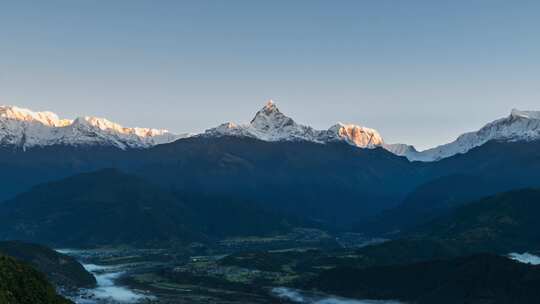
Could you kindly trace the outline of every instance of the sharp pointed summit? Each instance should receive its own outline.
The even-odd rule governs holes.
[[[386,144],[377,130],[352,124],[337,123],[325,130],[319,130],[307,125],[299,124],[292,118],[281,112],[276,103],[270,99],[256,113],[249,123],[239,124],[227,122],[196,136],[205,137],[216,137],[229,136],[254,138],[265,141],[304,141],[324,144],[332,142],[344,142],[360,148],[372,148],[381,147],[397,155],[406,157],[412,161],[434,161],[465,153],[490,141],[500,141],[511,142],[540,140],[540,111],[527,111],[512,109],[508,116],[487,124],[478,131],[462,134],[453,142],[422,151],[418,151],[412,146],[404,144]],[[121,149],[138,148],[147,148],[160,144],[169,143],[192,134],[173,134],[165,130],[145,128],[128,128],[103,118],[88,116],[79,117],[73,120],[60,118],[54,113],[48,111],[38,112],[15,106],[0,106],[0,146],[10,146],[25,149],[30,148],[57,145],[80,146],[96,145],[117,147]]]
[[[256,138],[265,141],[306,141],[320,143],[324,143],[342,141],[361,148],[372,148],[383,145],[384,141],[380,135],[376,130],[355,125],[338,123],[327,130],[317,130],[309,126],[296,123],[293,119],[287,116],[280,111],[273,100],[269,100],[262,109],[257,112],[249,124],[242,124],[226,123],[214,128],[208,130],[201,136],[239,136]]]
[[[277,110],[277,107],[272,99],[269,99],[266,104],[264,108],[264,109],[271,110],[275,110],[273,109]]]

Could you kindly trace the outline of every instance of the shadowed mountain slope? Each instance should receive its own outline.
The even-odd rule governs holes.
[[[57,294],[54,287],[48,283],[44,275],[33,269],[33,268],[10,257],[0,255],[0,303],[19,304],[72,304],[72,302],[63,298]]]

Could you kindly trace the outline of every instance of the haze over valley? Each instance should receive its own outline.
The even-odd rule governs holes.
[[[272,1],[15,1],[1,5],[0,17],[0,97],[0,304],[540,304],[540,108],[538,92],[540,3],[490,1]]]
[[[519,277],[529,271],[534,278],[540,245],[535,227],[538,205],[538,156],[540,117],[536,112],[514,111],[507,117],[489,123],[479,131],[459,136],[455,142],[423,152],[396,149],[397,145],[387,144],[376,130],[360,126],[339,124],[322,131],[303,125],[282,113],[274,102],[267,102],[248,124],[227,123],[198,134],[178,135],[151,129],[129,129],[100,118],[64,120],[49,112],[34,112],[15,107],[2,107],[1,125],[2,181],[4,202],[0,204],[0,239],[21,240],[25,243],[13,243],[6,254],[43,264],[31,242],[65,250],[58,251],[83,263],[78,269],[95,280],[87,286],[53,280],[62,294],[78,303],[134,303],[138,302],[175,303],[204,301],[270,303],[277,301],[320,303],[364,303],[431,302],[434,297],[444,297],[450,303],[485,295],[472,284],[465,298],[453,298],[461,267],[469,267],[471,282],[475,282],[476,267],[502,267],[500,277]],[[367,290],[357,289],[358,276],[385,279],[386,274],[402,277],[421,289],[416,293],[403,293],[389,285],[378,285],[373,281]],[[432,286],[406,278],[428,263],[439,281],[430,281]],[[512,295],[517,291],[509,287],[493,294],[493,304]],[[444,156],[422,161],[411,159],[410,152],[417,156],[434,151]],[[351,285],[334,286],[339,278],[350,278]],[[535,299],[535,292],[525,290],[524,299]],[[429,297],[421,291],[426,289],[437,288]]]

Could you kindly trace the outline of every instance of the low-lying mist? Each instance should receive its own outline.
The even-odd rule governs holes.
[[[529,253],[525,252],[521,254],[517,253],[511,253],[510,252],[509,257],[514,260],[522,263],[534,265],[540,265],[540,257]]]
[[[277,297],[282,299],[286,299],[293,302],[297,303],[314,304],[403,304],[405,303],[397,301],[379,300],[363,300],[349,299],[328,295],[312,293],[294,289],[282,287],[272,289],[272,293]]]

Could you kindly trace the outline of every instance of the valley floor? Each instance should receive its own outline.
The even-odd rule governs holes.
[[[75,294],[66,295],[78,304],[117,304],[150,303],[158,304],[201,303],[243,303],[265,304],[270,303],[326,303],[324,299],[333,299],[334,303],[339,303],[340,298],[302,292],[282,286],[292,286],[294,281],[314,275],[311,271],[301,272],[293,269],[294,265],[278,265],[283,261],[263,260],[261,265],[242,265],[237,263],[242,259],[243,252],[253,252],[255,260],[261,254],[268,253],[301,255],[305,252],[326,246],[326,250],[332,250],[336,248],[357,247],[382,241],[367,239],[357,234],[345,234],[338,238],[338,242],[329,242],[328,234],[317,230],[299,230],[292,234],[271,238],[240,238],[225,240],[219,243],[213,254],[192,255],[176,250],[154,249],[128,249],[124,248],[79,250],[75,249],[62,249],[57,251],[76,257],[96,278],[99,285],[95,288],[81,290]],[[345,303],[372,303],[345,300]],[[248,256],[250,264],[252,256]]]
[[[74,257],[96,277],[98,285],[92,289],[84,289],[65,295],[78,304],[180,304],[184,303],[197,304],[207,303],[226,304],[304,303],[309,304],[394,304],[406,302],[393,301],[391,297],[382,296],[380,300],[351,299],[357,296],[364,297],[366,293],[347,298],[333,296],[320,292],[317,282],[321,277],[335,282],[335,275],[341,278],[340,269],[350,269],[354,272],[345,271],[341,274],[356,282],[354,269],[372,271],[372,266],[389,265],[370,274],[383,280],[388,273],[405,277],[409,276],[409,272],[422,271],[422,265],[407,261],[407,253],[415,256],[430,247],[432,243],[420,242],[417,249],[416,242],[404,241],[387,241],[380,239],[367,239],[359,234],[349,233],[331,237],[325,232],[311,229],[305,230],[301,229],[287,235],[258,238],[254,237],[229,239],[218,242],[214,248],[197,248],[145,249],[119,248],[80,250],[57,250]],[[485,262],[494,269],[512,269],[509,275],[519,275],[530,271],[510,264],[521,264],[540,265],[540,258],[536,252],[532,253],[509,253],[507,260],[494,255],[463,257],[474,265]],[[433,262],[433,267],[439,269],[441,277],[458,271],[460,263],[450,257],[448,267],[439,265],[442,260]],[[530,274],[536,276],[538,266],[531,266]],[[323,285],[330,294],[335,284]],[[393,263],[403,263],[405,268],[393,268]],[[374,290],[385,290],[384,286],[373,285]],[[336,274],[328,273],[333,269],[338,270]],[[409,282],[413,284],[423,284],[423,282]],[[521,263],[510,263],[511,259]]]

